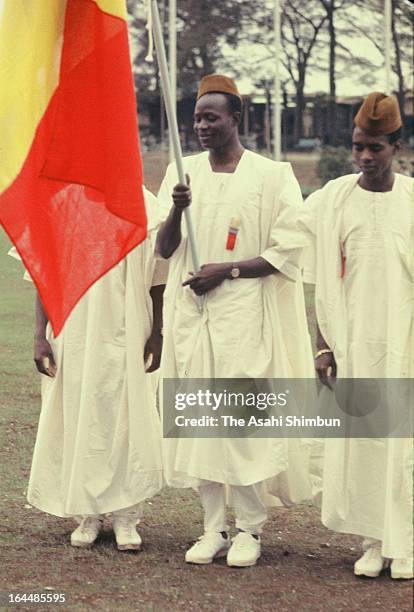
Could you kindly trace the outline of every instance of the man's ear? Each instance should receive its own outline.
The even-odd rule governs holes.
[[[394,150],[394,154],[401,150],[402,146],[402,141],[403,140],[399,139],[394,143],[393,142]]]
[[[233,117],[236,124],[239,125],[240,123],[241,117],[241,113],[238,111],[237,111],[233,113]]]

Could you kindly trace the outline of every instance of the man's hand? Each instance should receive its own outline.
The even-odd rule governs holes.
[[[172,196],[173,201],[175,206],[178,210],[182,211],[186,208],[191,204],[191,190],[189,186],[190,182],[190,178],[188,174],[186,174],[187,185],[181,184],[177,184],[174,188]]]
[[[147,374],[153,372],[159,368],[160,364],[162,349],[163,342],[163,338],[160,330],[153,330],[145,345],[144,352],[144,361]]]
[[[321,354],[316,360],[315,358],[315,368],[317,372],[319,378],[322,384],[326,386],[331,390],[333,390],[332,381],[336,379],[337,369],[336,361],[332,352]]]
[[[43,337],[35,337],[34,348],[34,360],[38,371],[43,374],[50,377],[55,377],[57,369],[52,349],[49,342]]]
[[[201,269],[196,274],[190,273],[191,277],[183,283],[183,286],[188,286],[198,295],[202,295],[218,287],[224,280],[229,278],[229,274],[233,264],[225,263],[222,264],[208,264],[201,266]]]

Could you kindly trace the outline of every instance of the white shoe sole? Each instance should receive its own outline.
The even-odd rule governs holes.
[[[392,579],[403,580],[409,580],[414,578],[414,576],[412,572],[410,575],[399,572],[392,572],[391,570],[391,577]]]
[[[376,572],[372,571],[365,571],[357,569],[354,568],[354,575],[357,576],[364,576],[370,578],[375,578],[379,577],[382,572],[389,567],[389,562],[384,562],[383,566],[380,570]]]
[[[96,540],[95,540],[92,542],[85,542],[76,540],[72,541],[71,539],[71,546],[79,548],[91,548],[94,544]]]
[[[141,550],[141,544],[127,543],[129,544],[118,545],[117,543],[117,549],[120,551],[128,551],[130,550],[137,551]]]
[[[187,563],[205,565],[203,564],[208,564],[212,563],[215,559],[223,557],[227,555],[229,548],[225,548],[217,552],[213,557],[205,559],[188,559],[186,554],[185,558],[185,562]]]
[[[227,560],[227,565],[230,567],[250,567],[256,565],[258,560],[259,559],[261,555],[260,555],[254,560],[250,560],[243,562],[235,562],[228,559]]]
[[[380,570],[379,572],[356,570],[354,570],[354,575],[357,576],[361,576],[370,578],[374,578],[379,577],[379,576],[383,570]]]

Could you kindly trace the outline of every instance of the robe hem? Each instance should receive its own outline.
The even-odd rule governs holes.
[[[322,522],[324,526],[336,532],[354,535],[364,538],[372,538],[381,541],[382,545],[381,550],[382,557],[393,559],[400,558],[405,558],[408,556],[406,552],[402,552],[399,547],[394,547],[389,544],[384,545],[384,530],[373,527],[370,525],[362,523],[350,523],[322,518]],[[389,538],[389,534],[385,537]]]
[[[278,476],[279,474],[284,472],[288,469],[286,465],[278,469],[274,468],[257,477],[252,475],[248,479],[243,478],[241,482],[240,476],[219,473],[215,472],[208,473],[206,472],[196,474],[175,470],[174,474],[171,478],[167,478],[167,485],[174,488],[194,488],[194,482],[190,484],[172,484],[175,482],[185,482],[203,480],[214,482],[231,486],[250,486]]]
[[[158,470],[159,477],[157,484],[147,488],[142,494],[132,498],[127,496],[118,498],[116,502],[108,502],[101,507],[97,507],[93,508],[89,507],[87,509],[83,508],[70,509],[70,511],[62,511],[62,504],[53,504],[43,503],[33,499],[30,495],[26,496],[30,505],[39,510],[48,514],[62,518],[68,518],[85,515],[89,515],[106,514],[128,508],[143,502],[147,499],[151,498],[161,491],[164,485],[162,470]]]

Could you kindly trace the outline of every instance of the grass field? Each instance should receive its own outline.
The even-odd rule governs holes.
[[[145,543],[144,550],[138,554],[120,553],[116,551],[113,535],[108,525],[93,550],[77,550],[70,547],[68,538],[75,523],[40,513],[28,505],[25,496],[40,404],[39,379],[32,365],[33,307],[33,290],[30,284],[22,281],[21,264],[7,257],[8,241],[0,229],[0,341],[2,361],[0,367],[0,463],[1,467],[0,538],[1,554],[0,591],[44,591],[66,594],[69,610],[132,611],[222,610],[231,612],[258,611],[372,611],[382,609],[404,612],[412,609],[412,583],[394,583],[385,575],[374,581],[356,579],[352,573],[352,565],[358,553],[358,539],[329,532],[321,526],[317,509],[306,505],[291,509],[272,509],[263,540],[263,555],[257,567],[242,570],[228,568],[223,560],[206,567],[188,566],[183,561],[184,553],[189,544],[201,533],[202,517],[197,497],[190,491],[165,490],[146,504],[146,515],[140,529]],[[150,154],[145,160],[146,182],[154,191],[158,186],[162,169],[159,157]],[[23,605],[14,609],[25,610]]]

